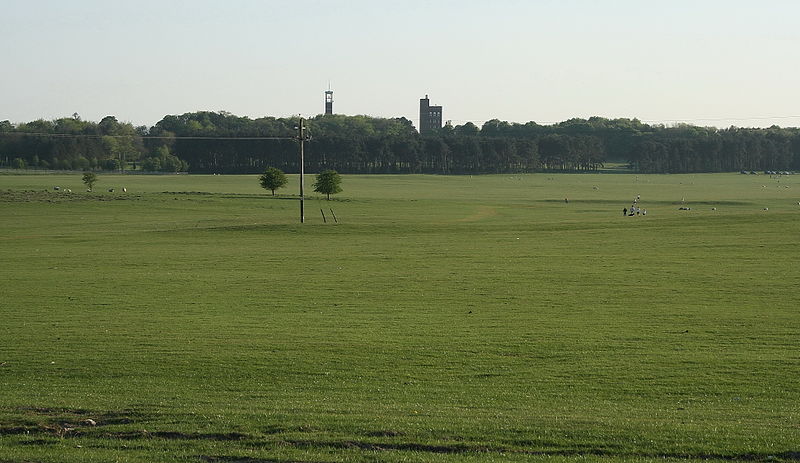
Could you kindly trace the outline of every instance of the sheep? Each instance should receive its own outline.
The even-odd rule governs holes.
[[[60,187],[58,186],[54,186],[53,188],[55,191],[59,191],[60,189]]]

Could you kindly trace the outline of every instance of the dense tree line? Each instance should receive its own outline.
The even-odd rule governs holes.
[[[791,170],[800,169],[800,128],[782,128],[775,126],[765,129],[739,128],[733,127],[726,129],[703,128],[685,125],[667,129],[662,128],[647,136],[641,136],[637,138],[627,158],[636,170],[642,172],[667,172],[671,173],[770,170]]]
[[[469,122],[456,126],[447,125],[433,134],[420,135],[408,119],[360,116],[320,115],[305,122],[310,139],[305,148],[305,166],[311,173],[331,169],[343,173],[414,173],[469,174],[546,171],[594,171],[610,160],[627,162],[633,172],[708,172],[750,170],[800,170],[800,129],[773,127],[765,129],[736,128],[720,129],[687,125],[667,126],[645,124],[635,119],[571,119],[554,125],[522,124],[491,120],[479,127]],[[299,172],[296,119],[267,117],[252,119],[223,112],[198,112],[167,116],[151,127],[134,127],[109,116],[97,123],[83,121],[78,117],[13,125],[9,121],[0,122],[0,164],[7,166],[86,170],[136,168],[154,171],[212,173],[261,173],[270,166],[289,172]]]
[[[87,171],[96,170],[123,170],[127,168],[137,168],[142,170],[174,172],[187,170],[188,164],[170,152],[163,140],[150,138],[147,126],[135,127],[129,123],[121,123],[113,116],[107,116],[98,123],[83,120],[76,114],[71,117],[51,121],[41,120],[14,125],[7,121],[0,121],[0,165],[18,168],[32,168]]]

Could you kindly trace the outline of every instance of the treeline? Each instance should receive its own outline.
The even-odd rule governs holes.
[[[343,173],[413,173],[468,174],[549,171],[573,172],[597,170],[610,160],[626,162],[631,171],[646,173],[672,173],[800,169],[800,129],[773,127],[765,129],[732,128],[723,129],[682,125],[670,127],[644,124],[636,119],[608,119],[599,117],[572,119],[554,125],[522,124],[491,120],[479,127],[471,123],[444,127],[435,133],[420,135],[407,118],[375,118],[366,116],[320,115],[306,121],[305,167],[310,173],[330,169]],[[174,172],[187,170],[198,173],[261,173],[269,165],[290,173],[299,171],[296,119],[267,117],[252,119],[223,112],[199,112],[167,116],[151,127],[135,127],[109,116],[98,123],[82,121],[77,115],[52,121],[36,121],[17,125],[0,121],[0,163],[5,166],[87,170],[100,169],[130,169]]]
[[[604,161],[607,152],[602,140],[594,134],[559,135],[560,131],[533,123],[522,125],[490,120],[480,128],[471,123],[453,127],[447,126],[433,134],[419,135],[410,120],[403,118],[376,118],[365,116],[320,115],[305,121],[306,135],[310,137],[305,146],[305,166],[309,171],[335,170],[342,173],[422,173],[455,174],[523,172],[542,170],[560,170],[565,171],[598,169]],[[165,117],[150,130],[150,135],[175,137],[169,148],[189,164],[191,172],[222,173],[257,173],[270,166],[289,172],[299,172],[299,159],[296,139],[299,120],[267,117],[253,120],[224,113],[204,112]],[[285,137],[285,139],[259,139],[259,137]]]
[[[636,142],[626,158],[636,171],[647,173],[673,173],[772,170],[779,171],[800,169],[800,128],[782,128],[775,126],[766,129],[738,128],[716,129],[684,125],[671,128],[660,128],[645,136],[637,137]]]
[[[149,136],[150,130],[145,126],[135,127],[129,123],[121,123],[113,116],[107,116],[98,123],[83,120],[76,114],[71,117],[51,121],[41,120],[14,125],[7,121],[0,121],[0,166],[19,168],[28,168],[89,171],[96,170],[107,170],[112,171],[129,169],[170,172],[187,171],[188,164],[170,151],[166,144]]]

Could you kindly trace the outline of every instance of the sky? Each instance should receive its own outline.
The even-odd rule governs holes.
[[[0,43],[4,44],[0,72],[0,119],[16,123],[78,115],[95,122],[110,114],[135,125],[151,126],[167,115],[198,111],[225,111],[247,117],[313,115],[324,112],[324,90],[333,89],[335,114],[406,117],[418,125],[419,99],[428,94],[433,105],[443,105],[443,119],[457,125],[470,121],[478,125],[489,119],[546,124],[591,116],[636,118],[652,124],[688,123],[701,126],[800,127],[800,1],[678,0],[657,2],[618,0],[408,0],[398,1],[364,0],[341,1],[201,0],[0,0]]]

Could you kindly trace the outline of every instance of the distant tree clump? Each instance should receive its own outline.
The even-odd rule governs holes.
[[[141,162],[142,170],[153,172],[157,171],[174,173],[188,170],[188,163],[184,161],[172,154],[167,146],[159,146],[154,149],[152,155],[144,158]]]
[[[260,177],[260,183],[261,187],[272,191],[272,195],[275,196],[275,190],[286,186],[288,182],[287,178],[284,172],[279,169],[272,167],[268,167]]]
[[[96,174],[92,172],[87,172],[83,174],[82,180],[89,190],[92,190],[94,185],[98,180],[98,179]]]
[[[341,177],[335,170],[326,170],[316,175],[316,180],[313,185],[314,191],[327,195],[327,199],[330,200],[330,195],[338,193],[342,191],[341,184]]]

